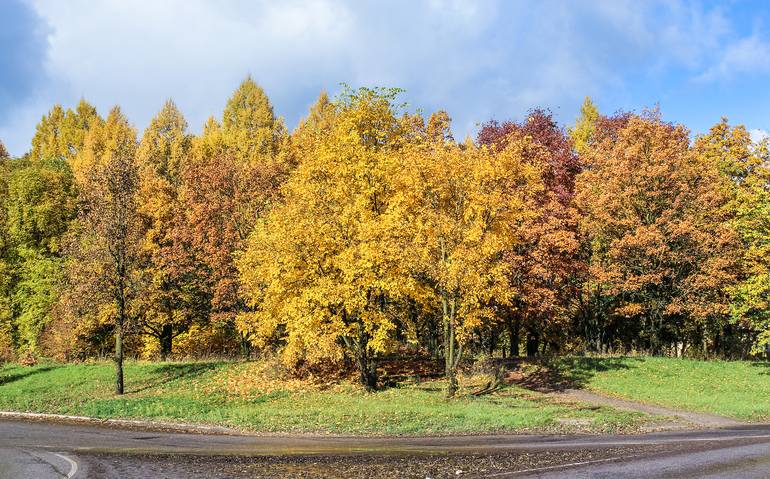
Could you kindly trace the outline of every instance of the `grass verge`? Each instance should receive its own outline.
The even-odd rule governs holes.
[[[561,358],[548,363],[547,368],[550,379],[572,387],[584,388],[616,397],[684,410],[710,413],[755,422],[770,421],[770,363],[746,361],[707,361],[687,359],[652,357],[625,357],[621,358]],[[536,368],[531,368],[531,375],[539,374]]]
[[[298,432],[375,435],[421,435],[463,433],[586,432],[617,432],[635,430],[647,422],[642,415],[610,409],[561,402],[551,397],[514,386],[507,386],[483,396],[474,396],[469,393],[478,387],[472,378],[466,380],[459,397],[449,400],[443,397],[443,381],[407,381],[380,392],[366,393],[355,385],[344,382],[318,387],[284,389],[272,387],[233,388],[242,379],[247,382],[256,363],[204,362],[168,363],[130,362],[126,364],[126,394],[121,397],[113,396],[113,369],[111,363],[87,364],[44,364],[28,367],[11,364],[0,367],[0,410],[81,415],[102,418],[149,419],[220,425],[252,431],[293,433]]]

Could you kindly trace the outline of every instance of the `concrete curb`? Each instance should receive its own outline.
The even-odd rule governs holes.
[[[114,427],[129,429],[151,430],[165,432],[191,433],[223,435],[250,435],[241,430],[219,426],[213,426],[197,424],[127,419],[104,419],[84,416],[8,411],[0,411],[0,419],[17,419],[33,421],[49,421],[63,423],[81,424]]]

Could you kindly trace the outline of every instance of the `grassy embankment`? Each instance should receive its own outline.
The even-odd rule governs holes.
[[[651,357],[628,357],[624,358],[563,358],[550,362],[547,375],[553,380],[558,378],[571,387],[583,388],[611,396],[684,410],[711,413],[749,421],[770,422],[770,363],[749,361],[702,361],[698,360]],[[532,377],[539,372],[534,367],[529,369]]]
[[[128,362],[126,366],[127,394],[119,398],[112,394],[113,382],[113,366],[107,362],[91,364],[43,364],[31,367],[8,365],[0,367],[0,410],[58,413],[107,418],[138,418],[223,425],[254,431],[342,433],[349,434],[419,434],[566,431],[613,431],[634,429],[646,421],[641,415],[567,403],[514,386],[507,386],[489,394],[474,396],[469,393],[481,387],[484,378],[467,379],[459,397],[449,400],[444,398],[442,381],[406,380],[389,389],[369,394],[345,380],[325,385],[268,380],[258,363],[199,362],[177,363]]]

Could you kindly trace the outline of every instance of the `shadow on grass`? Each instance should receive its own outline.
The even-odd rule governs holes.
[[[751,363],[752,367],[761,368],[765,369],[764,370],[764,371],[759,372],[761,373],[759,374],[770,375],[770,362],[768,361],[755,361]]]
[[[515,363],[517,368],[510,374],[511,382],[527,389],[546,392],[562,391],[568,389],[583,389],[588,385],[593,376],[600,372],[633,368],[629,363],[642,362],[644,358],[632,357],[610,358],[562,357],[560,358],[542,358],[530,361],[529,368],[524,368],[524,363],[519,361]]]
[[[0,386],[1,386],[23,379],[27,377],[53,370],[58,368],[58,366],[44,366],[46,367],[32,368],[27,371],[19,373],[4,375],[0,375]]]
[[[152,371],[153,378],[134,388],[127,391],[129,393],[136,393],[155,388],[173,381],[189,377],[194,377],[215,369],[222,364],[218,362],[202,362],[198,363],[183,363],[177,364],[173,363],[161,365]]]

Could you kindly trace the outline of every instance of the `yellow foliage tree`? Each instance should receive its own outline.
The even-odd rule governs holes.
[[[450,140],[447,115],[435,115],[430,122],[425,141],[410,145],[403,155],[396,181],[393,214],[397,219],[393,232],[399,255],[395,263],[407,267],[410,277],[419,279],[435,302],[440,305],[444,338],[445,369],[448,382],[448,396],[454,395],[457,388],[457,369],[463,348],[474,330],[496,319],[495,306],[501,305],[511,306],[517,292],[510,287],[511,262],[506,259],[507,252],[522,240],[521,227],[537,214],[535,199],[543,187],[537,162],[524,162],[526,151],[530,158],[538,156],[538,148],[528,137],[520,136],[512,139],[504,149],[496,153],[486,147],[478,147],[470,143],[459,145]]]
[[[148,337],[156,339],[161,359],[165,359],[172,351],[173,339],[187,329],[192,317],[185,309],[187,284],[185,274],[186,256],[175,234],[181,207],[179,197],[182,180],[182,170],[191,150],[191,137],[186,133],[187,123],[175,104],[169,99],[145,131],[137,152],[137,160],[140,182],[138,194],[138,206],[143,225],[143,250],[146,262],[148,284],[143,298],[146,304],[143,326]]]
[[[395,327],[390,305],[399,298],[407,295],[413,286],[411,278],[401,276],[389,236],[393,226],[388,212],[393,192],[391,181],[397,169],[398,153],[402,146],[408,121],[397,117],[392,102],[398,90],[363,90],[348,92],[337,102],[334,121],[326,133],[308,142],[295,172],[283,188],[284,202],[258,224],[239,263],[246,301],[253,311],[239,316],[238,327],[260,345],[277,336],[286,343],[284,354],[288,361],[339,358],[349,351],[355,359],[362,384],[369,389],[376,387],[376,356],[388,349],[390,336]]]
[[[92,125],[97,125],[103,122],[92,105],[81,99],[74,111],[70,109],[65,110],[59,105],[55,105],[48,114],[44,115],[37,127],[32,142],[31,158],[34,160],[59,159],[73,160],[83,148],[87,132]]]

